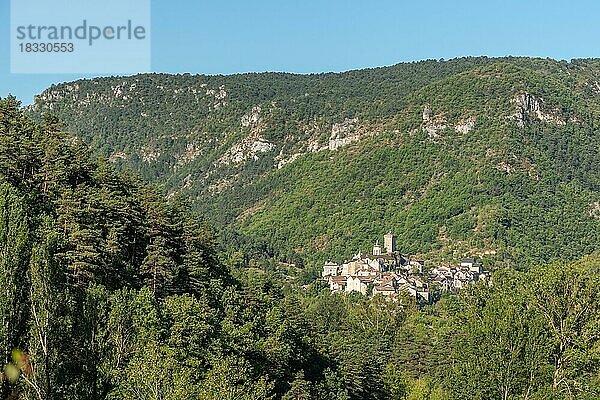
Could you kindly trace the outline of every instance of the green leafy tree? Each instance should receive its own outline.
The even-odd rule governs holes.
[[[202,383],[200,394],[200,398],[208,400],[270,400],[275,398],[272,393],[273,387],[273,383],[265,376],[254,377],[253,369],[247,361],[234,357],[229,357],[215,362],[215,365],[208,373]]]
[[[61,378],[59,371],[61,357],[65,357],[64,348],[61,344],[64,332],[61,323],[63,316],[62,304],[64,284],[64,278],[54,257],[54,253],[58,245],[58,235],[53,228],[53,223],[50,218],[45,218],[38,232],[32,251],[29,270],[30,289],[29,298],[29,341],[27,346],[32,365],[31,384],[36,395],[41,399],[58,399],[57,388],[60,384]]]
[[[502,399],[507,400],[523,395],[529,396],[548,383],[550,378],[547,363],[549,353],[548,334],[539,315],[529,307],[524,284],[520,275],[510,271],[500,271],[494,277],[494,283],[491,288],[481,285],[472,288],[463,297],[461,304],[463,308],[458,321],[460,332],[454,350],[455,364],[454,371],[455,375],[451,383],[458,398]]]
[[[537,268],[529,274],[534,278],[531,285],[530,300],[532,305],[540,314],[550,334],[552,346],[551,358],[553,368],[552,387],[555,392],[562,394],[569,398],[574,398],[588,390],[586,383],[600,368],[600,354],[598,350],[600,322],[600,263],[597,258],[587,258],[575,264],[554,264],[550,266]]]

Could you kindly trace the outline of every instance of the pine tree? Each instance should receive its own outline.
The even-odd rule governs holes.
[[[295,376],[294,379],[290,384],[290,389],[286,392],[282,398],[282,400],[311,400],[311,383],[305,380],[303,371],[299,371]]]
[[[30,254],[30,234],[28,220],[24,207],[24,203],[14,189],[5,184],[0,184],[0,287],[2,291],[0,298],[0,351],[7,361],[13,348],[23,348],[23,336],[26,326],[27,290],[27,267]]]
[[[0,173],[6,181],[17,187],[23,187],[32,182],[33,174],[35,150],[32,141],[32,137],[36,128],[33,122],[22,113],[20,109],[20,103],[13,96],[6,99],[0,99]]]
[[[15,190],[4,182],[0,186],[0,325],[0,357],[4,366],[11,361],[11,354],[14,349],[24,349],[27,327],[27,299],[28,295],[27,268],[30,255],[30,235],[29,222],[26,215],[24,202]],[[4,385],[0,390],[0,395],[5,397],[10,388],[6,386],[7,380],[3,380]]]
[[[181,272],[183,247],[181,243],[181,226],[177,217],[175,209],[165,203],[155,189],[145,191],[142,195],[142,204],[145,208],[147,224],[147,239],[146,255],[140,267],[139,272],[142,284],[150,288],[155,296],[161,297],[178,291],[176,287],[177,278]]]

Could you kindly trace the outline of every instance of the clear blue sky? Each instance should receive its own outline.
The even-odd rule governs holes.
[[[539,0],[528,1],[422,0],[403,1],[329,0],[152,0],[152,69],[157,72],[217,74],[257,71],[285,71],[302,73],[343,70],[395,64],[399,62],[435,58],[451,58],[469,55],[486,55],[490,56],[521,55],[565,59],[600,56],[600,2]],[[9,0],[0,0],[0,97],[12,93],[25,103],[31,103],[33,96],[52,84],[76,79],[82,75],[24,75],[10,74],[9,51]]]

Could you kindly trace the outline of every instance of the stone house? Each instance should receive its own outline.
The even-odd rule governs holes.
[[[357,277],[348,277],[347,280],[346,292],[350,292],[355,291],[365,295],[367,294],[369,284],[373,283],[373,278],[369,277],[355,276]]]
[[[342,276],[330,276],[329,275],[328,280],[329,287],[332,292],[342,292],[346,291],[347,283],[347,279],[349,278]]]
[[[338,275],[339,265],[336,263],[328,261],[324,266],[323,269],[322,275],[323,277],[332,276],[336,276]]]

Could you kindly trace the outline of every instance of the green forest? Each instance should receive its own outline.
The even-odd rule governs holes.
[[[51,87],[26,108],[14,97],[0,99],[0,371],[0,399],[277,400],[595,400],[600,398],[600,66],[599,60],[560,61],[518,58],[468,58],[445,61],[429,61],[335,74],[255,74],[212,76],[150,74],[82,80]],[[408,294],[392,302],[380,295],[333,294],[318,276],[326,259],[340,260],[368,247],[386,231],[395,231],[400,252],[425,258],[428,263],[453,262],[465,256],[478,256],[494,275],[455,293],[445,293],[430,304],[418,304]]]
[[[0,242],[1,250],[0,347],[5,363],[0,394],[7,399],[428,399],[598,399],[600,392],[600,256],[591,256],[572,263],[545,264],[520,273],[508,267],[495,272],[492,285],[476,284],[456,296],[449,296],[430,306],[419,308],[408,297],[397,303],[358,295],[332,295],[317,282],[304,289],[267,263],[249,263],[243,255],[244,244],[236,248],[217,238],[211,228],[182,202],[166,202],[156,187],[145,185],[134,177],[115,171],[105,160],[92,158],[86,145],[64,132],[58,120],[49,116],[38,124],[22,112],[14,97],[0,101]]]
[[[369,248],[380,235],[392,229],[397,236],[402,252],[433,260],[453,260],[477,254],[490,266],[524,270],[541,263],[575,260],[598,249],[600,238],[600,178],[597,170],[600,163],[600,96],[600,62],[596,60],[555,61],[546,59],[481,57],[439,61],[432,60],[336,74],[297,75],[273,73],[220,76],[151,74],[82,80],[49,87],[26,111],[39,122],[43,114],[57,115],[65,124],[65,129],[89,145],[93,155],[105,157],[119,171],[133,171],[147,181],[159,184],[170,199],[185,201],[217,229],[234,230],[268,243],[281,260],[295,263],[301,258],[308,268],[318,268],[329,258],[341,260],[357,250]],[[350,137],[349,142],[331,151],[330,142]],[[430,121],[422,119],[428,108]],[[529,104],[518,103],[521,95]]]

